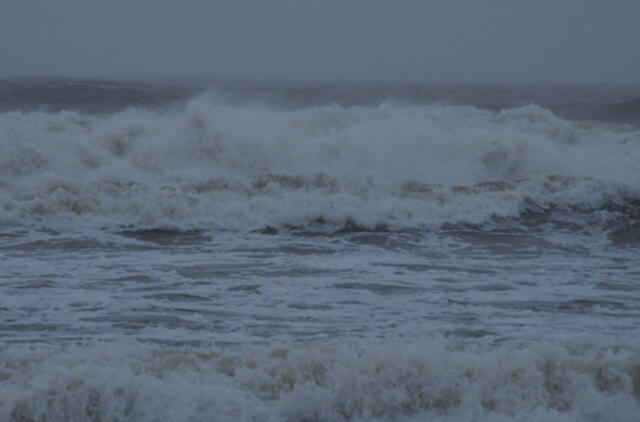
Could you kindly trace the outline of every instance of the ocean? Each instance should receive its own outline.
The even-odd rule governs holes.
[[[238,82],[205,81],[127,82],[27,79],[0,81],[0,420],[9,422],[382,421],[487,421],[634,422],[640,420],[640,87],[615,85]]]

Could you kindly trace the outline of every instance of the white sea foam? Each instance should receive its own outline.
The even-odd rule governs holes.
[[[0,114],[0,223],[45,221],[48,225],[69,222],[93,225],[190,226],[234,229],[269,225],[304,224],[319,217],[338,223],[351,220],[364,225],[419,226],[452,222],[481,222],[493,216],[516,216],[524,210],[562,206],[594,206],[640,196],[640,132],[632,127],[566,121],[535,105],[495,112],[470,107],[433,105],[406,105],[390,102],[364,107],[327,106],[288,110],[258,106],[225,104],[206,94],[190,101],[183,109],[165,112],[130,109],[110,115],[90,116],[68,111],[56,113],[14,112]]]
[[[7,421],[85,421],[110,420],[139,422],[165,420],[180,422],[212,420],[262,421],[367,421],[390,420],[481,421],[636,421],[640,410],[640,351],[635,347],[613,347],[578,341],[564,345],[539,343],[526,346],[463,344],[442,340],[336,345],[323,344],[186,349],[146,346],[129,343],[104,344],[51,350],[15,346],[0,353],[0,419]]]

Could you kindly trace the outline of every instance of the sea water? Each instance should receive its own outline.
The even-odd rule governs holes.
[[[627,86],[230,83],[212,82],[134,83],[52,80],[17,80],[0,82],[0,421],[640,421],[640,88]]]

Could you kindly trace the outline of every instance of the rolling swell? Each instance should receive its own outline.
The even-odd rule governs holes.
[[[558,117],[548,110],[534,105],[498,111],[483,110],[468,106],[406,105],[387,101],[375,106],[316,106],[291,111],[264,106],[227,104],[205,95],[195,98],[179,111],[156,111],[131,108],[102,116],[69,111],[51,112],[6,112],[0,115],[0,223],[82,224],[91,226],[132,227],[216,228],[238,230],[307,225],[321,220],[339,227],[350,224],[363,227],[419,228],[461,223],[481,224],[499,218],[517,219],[529,213],[615,211],[615,216],[636,215],[640,169],[640,132],[631,126],[589,122],[571,122]]]
[[[74,110],[89,114],[100,114],[117,112],[132,107],[160,108],[173,103],[185,101],[199,91],[197,87],[188,86],[123,83],[104,81],[83,81],[56,79],[49,79],[33,80],[6,81],[0,80],[0,112],[19,111],[25,112],[34,111],[58,112],[66,110]]]

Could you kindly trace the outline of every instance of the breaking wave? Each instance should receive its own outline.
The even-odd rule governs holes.
[[[406,421],[423,420],[446,421],[611,421],[632,422],[640,412],[640,350],[632,347],[612,347],[583,342],[561,345],[539,343],[526,346],[463,344],[442,340],[419,342],[333,346],[329,345],[257,346],[185,349],[124,343],[33,350],[27,346],[10,348],[0,353],[0,419],[12,422],[41,421],[151,421],[166,420],[181,422],[210,420],[263,421]]]
[[[495,217],[518,218],[523,212],[556,209],[597,209],[612,205],[626,206],[640,199],[640,131],[631,126],[594,122],[573,122],[559,118],[550,111],[535,105],[495,112],[467,106],[409,105],[389,101],[373,106],[316,106],[292,111],[257,105],[233,105],[220,101],[211,93],[195,98],[178,110],[167,111],[131,109],[104,115],[91,115],[74,112],[7,112],[0,115],[0,224],[37,223],[51,225],[71,223],[106,226],[183,227],[238,229],[305,224],[320,219],[340,225],[349,220],[365,226],[419,227],[449,223],[480,223]]]

